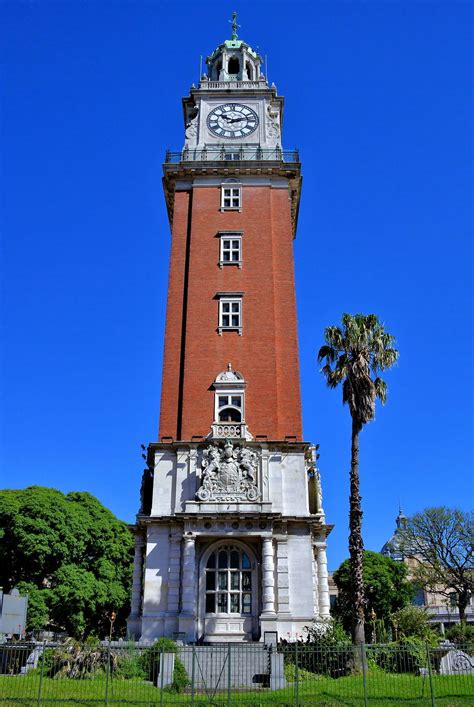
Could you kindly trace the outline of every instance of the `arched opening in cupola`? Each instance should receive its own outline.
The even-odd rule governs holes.
[[[238,58],[236,57],[231,57],[228,62],[228,74],[232,75],[236,75],[239,73],[240,69],[240,63]]]
[[[246,69],[248,80],[253,80],[254,76],[253,75],[253,69],[252,65],[250,61],[247,61],[246,64]]]

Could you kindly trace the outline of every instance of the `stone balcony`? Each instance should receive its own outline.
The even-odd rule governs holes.
[[[185,148],[179,152],[167,151],[165,155],[165,164],[175,164],[191,162],[205,162],[209,163],[218,162],[227,162],[231,163],[236,162],[275,162],[282,163],[299,164],[299,152],[297,149],[291,150],[284,150],[279,147],[271,148],[263,148],[253,145],[243,145],[238,148],[232,147],[219,146],[214,148],[209,147],[195,148]]]
[[[251,439],[246,423],[222,422],[212,423],[212,430],[211,437],[214,439]]]
[[[221,90],[223,89],[228,90],[230,89],[235,90],[245,90],[268,89],[269,87],[266,80],[263,76],[258,80],[241,80],[230,78],[223,81],[201,80],[199,84],[199,90]]]

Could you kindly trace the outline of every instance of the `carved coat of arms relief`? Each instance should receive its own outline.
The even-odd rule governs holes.
[[[244,447],[236,446],[228,439],[223,448],[214,443],[210,444],[204,451],[201,465],[202,471],[202,484],[196,495],[197,499],[201,501],[228,502],[256,501],[260,495],[256,483],[256,478],[259,459],[259,453]]]

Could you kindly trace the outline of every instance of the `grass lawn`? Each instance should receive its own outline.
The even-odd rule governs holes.
[[[431,705],[429,679],[409,674],[388,674],[378,672],[367,676],[367,687],[370,704],[383,707],[399,705]],[[336,679],[314,676],[313,679],[307,679],[298,686],[298,705],[323,705],[327,707],[338,705],[363,705],[363,676],[352,676]],[[104,675],[91,679],[76,680],[65,678],[54,679],[43,678],[41,694],[41,704],[58,705],[64,703],[75,705],[105,705],[106,681]],[[188,705],[192,702],[192,694],[171,694],[164,691],[161,699],[161,692],[151,684],[137,679],[123,680],[114,678],[108,682],[108,705],[135,704],[144,706],[177,704]],[[37,674],[22,676],[0,676],[0,707],[6,707],[14,704],[29,707],[38,706],[39,678]],[[437,705],[463,707],[474,702],[474,676],[433,676],[433,684]],[[272,705],[288,706],[296,704],[296,686],[293,684],[282,690],[232,691],[232,705]],[[227,690],[211,694],[195,693],[194,704],[227,705]]]

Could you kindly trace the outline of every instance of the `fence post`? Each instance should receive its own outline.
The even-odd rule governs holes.
[[[191,688],[191,705],[194,706],[195,681],[195,648],[193,645],[192,650],[192,659]]]
[[[295,646],[295,703],[296,707],[300,706],[299,705],[299,685],[298,662],[298,641],[296,641]]]
[[[40,677],[38,691],[37,706],[40,707],[41,703],[41,699],[42,685],[44,669],[44,661],[45,645],[45,641],[43,641],[43,649],[41,655],[41,660]]]
[[[366,652],[366,648],[365,643],[360,643],[361,656],[362,668],[363,680],[364,702],[364,706],[367,707],[368,703],[367,680],[367,671]]]
[[[231,703],[231,677],[232,673],[231,664],[231,645],[229,642],[228,647],[228,653],[227,657],[228,663],[228,669],[227,674],[228,680],[227,703],[228,707],[230,707]]]
[[[430,689],[431,703],[432,707],[435,707],[435,698],[433,682],[432,678],[431,659],[429,645],[427,641],[426,647],[429,681]]]
[[[160,707],[162,707],[163,703],[163,689],[164,677],[163,662],[163,658],[164,648],[162,648],[161,651],[160,661],[159,665],[160,677]]]
[[[105,705],[108,705],[108,690],[109,684],[110,662],[110,640],[107,644],[107,653],[106,674],[105,695]]]

